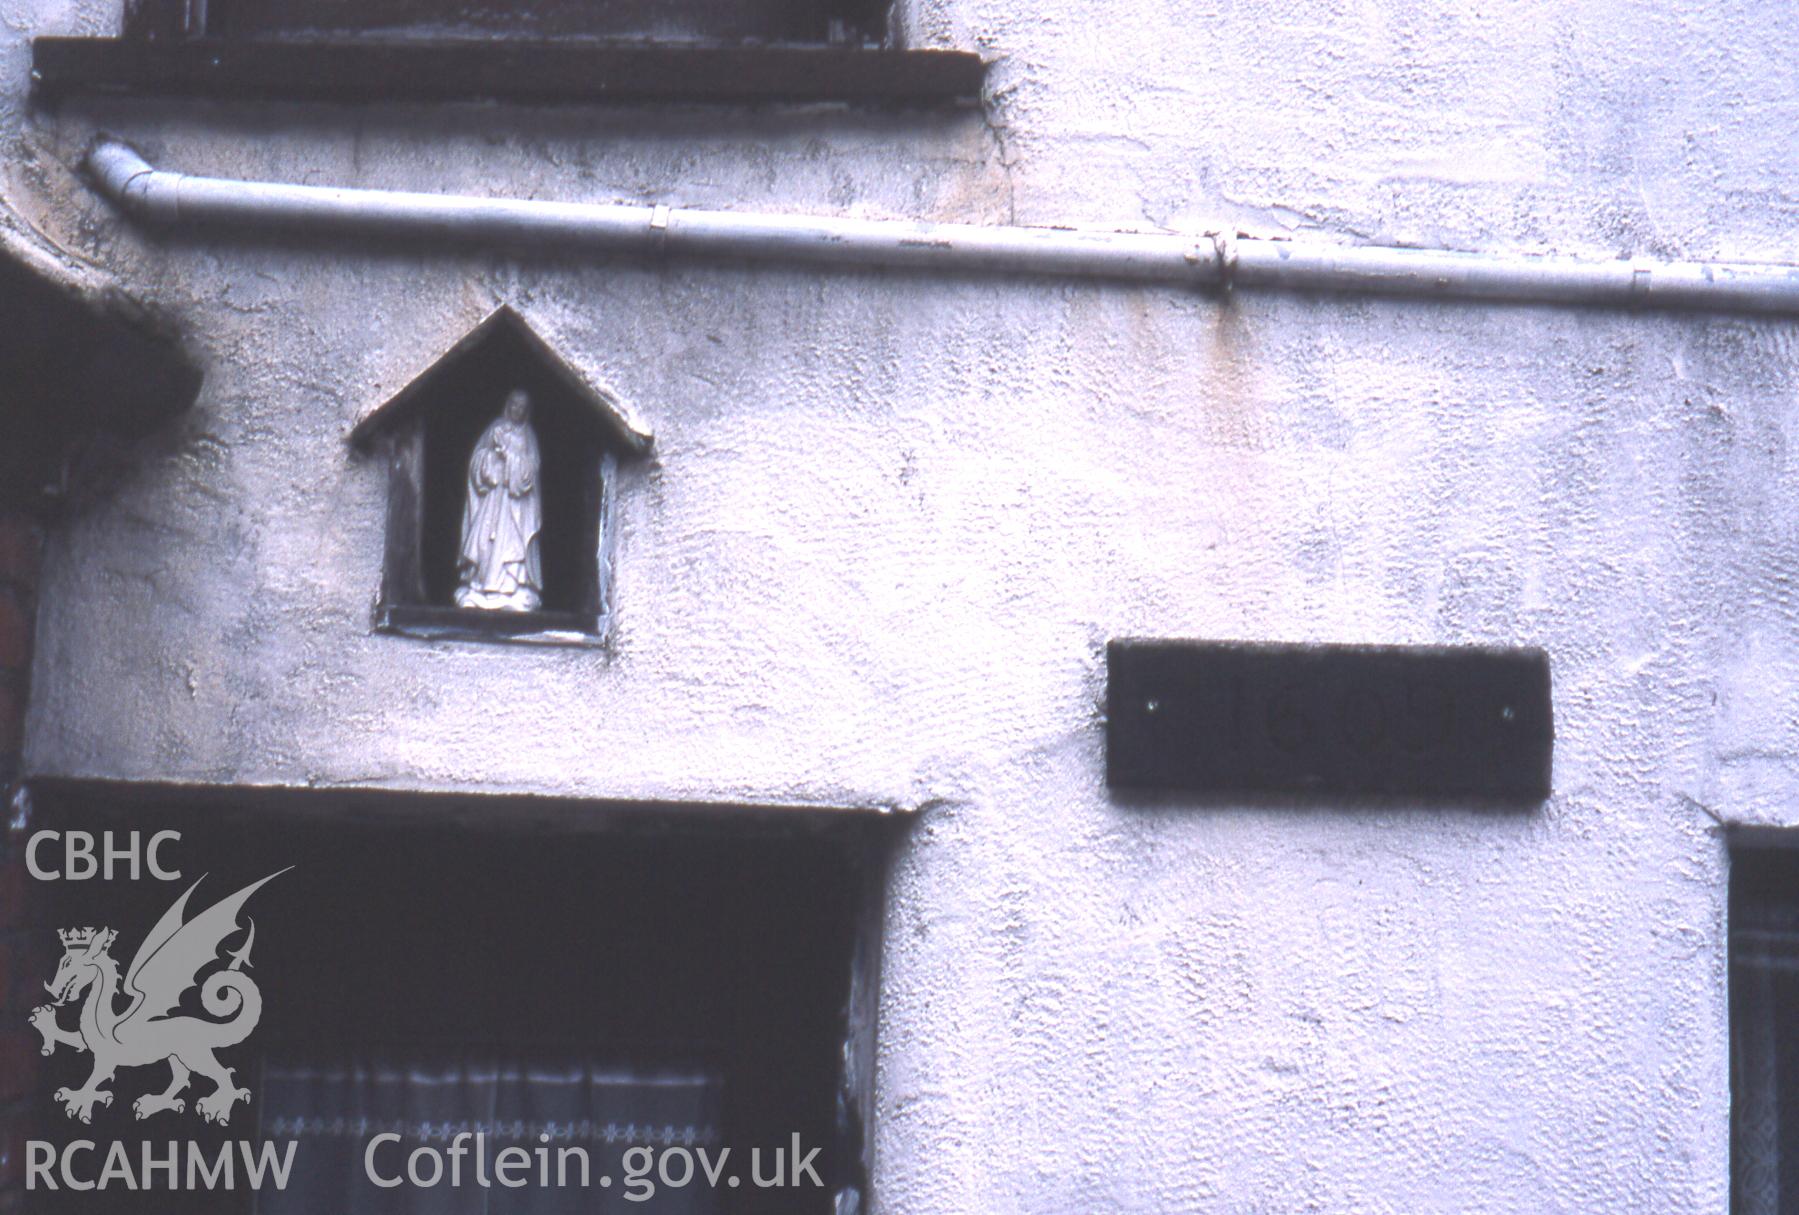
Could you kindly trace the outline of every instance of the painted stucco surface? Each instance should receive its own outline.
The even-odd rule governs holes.
[[[25,106],[29,36],[113,29],[111,2],[3,4],[5,200],[51,239],[102,265],[183,321],[209,378],[192,414],[134,452],[118,484],[50,538],[26,763],[37,775],[542,792],[609,798],[915,809],[889,890],[874,1186],[880,1211],[1721,1211],[1729,1157],[1722,822],[1799,825],[1793,321],[1240,295],[1229,303],[1163,289],[614,261],[200,235],[150,238],[119,221],[67,168],[98,128],[132,139],[157,163],[197,173],[490,194],[1002,222],[1244,229],[1305,239],[1776,261],[1799,259],[1799,14],[1747,3],[1323,4],[921,3],[906,18],[916,42],[975,48],[995,59],[986,111],[951,115],[77,104],[46,114]],[[1537,811],[1119,802],[1102,787],[1103,643],[1118,635],[1545,646],[1553,658],[1558,734],[1554,797]],[[386,477],[345,445],[349,428],[501,302],[631,402],[658,437],[621,489],[616,632],[608,652],[427,644],[371,634]]]

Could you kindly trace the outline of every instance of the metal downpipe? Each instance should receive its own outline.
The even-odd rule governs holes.
[[[737,259],[814,262],[960,273],[979,272],[1080,277],[1193,285],[1601,306],[1783,313],[1799,312],[1799,265],[1584,260],[1241,238],[1223,232],[1187,235],[951,224],[479,197],[230,180],[159,171],[123,142],[102,137],[88,153],[87,168],[103,192],[128,213],[163,224],[232,226],[508,245],[533,245]]]

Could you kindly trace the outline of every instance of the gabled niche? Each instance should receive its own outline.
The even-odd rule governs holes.
[[[363,418],[351,433],[356,448],[382,455],[390,472],[385,553],[375,620],[377,630],[424,638],[596,645],[607,637],[612,615],[612,559],[616,529],[614,501],[620,463],[645,454],[652,435],[632,419],[616,396],[559,355],[510,308],[502,306],[389,400]],[[540,456],[542,603],[533,611],[457,607],[458,560],[470,454],[515,388],[529,394]]]

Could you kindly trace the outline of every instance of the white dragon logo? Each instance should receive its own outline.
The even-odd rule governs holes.
[[[214,1091],[196,1099],[194,1108],[206,1121],[227,1124],[236,1101],[248,1102],[252,1094],[234,1083],[235,1070],[223,1066],[212,1052],[242,1042],[258,1023],[263,1003],[256,983],[244,971],[254,939],[253,919],[242,947],[225,955],[233,960],[201,982],[200,971],[221,960],[220,947],[238,929],[237,914],[250,895],[285,869],[245,887],[184,923],[184,909],[199,880],[179,897],[144,939],[126,972],[121,993],[118,965],[108,952],[117,935],[111,928],[58,930],[65,952],[53,979],[44,985],[54,1001],[33,1011],[30,1021],[43,1037],[45,1056],[61,1044],[94,1053],[94,1069],[84,1087],[55,1091],[69,1117],[90,1123],[94,1104],[110,1105],[114,1094],[102,1088],[120,1067],[146,1066],[167,1060],[173,1076],[164,1093],[139,1097],[132,1106],[138,1120],[166,1110],[184,1112],[187,1103],[180,1096],[195,1071],[214,1084]],[[56,1009],[86,994],[77,1031],[64,1030],[56,1021]],[[198,984],[204,1011],[222,1021],[175,1014],[185,993]],[[116,1004],[122,993],[130,1003],[121,1013]]]

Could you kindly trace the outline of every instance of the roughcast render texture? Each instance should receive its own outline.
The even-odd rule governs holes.
[[[138,449],[115,489],[49,539],[26,764],[35,775],[540,792],[598,798],[896,808],[918,814],[889,884],[873,1188],[879,1212],[1721,1211],[1729,1172],[1723,822],[1799,824],[1795,321],[1242,294],[1227,302],[1169,289],[495,254],[477,250],[145,234],[116,218],[67,168],[102,128],[173,170],[394,188],[992,222],[1244,229],[1302,240],[1792,261],[1799,252],[1799,8],[1706,0],[1561,0],[1479,5],[901,0],[915,44],[975,48],[995,60],[984,113],[233,106],[89,100],[41,113],[26,104],[29,36],[114,30],[117,0],[0,3],[0,191],[17,214],[184,321],[208,379],[192,412]],[[1544,646],[1552,653],[1558,733],[1554,797],[1528,814],[1447,807],[1121,803],[1102,787],[1102,651],[1111,636]],[[659,438],[620,489],[616,630],[607,651],[431,644],[371,634],[387,478],[345,444],[349,428],[501,302],[637,406]]]

